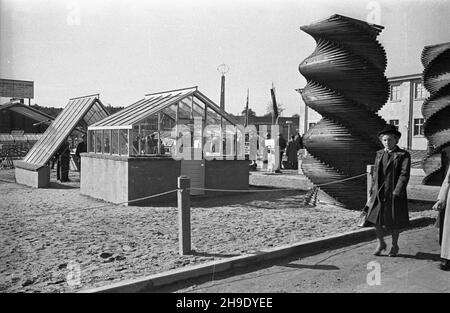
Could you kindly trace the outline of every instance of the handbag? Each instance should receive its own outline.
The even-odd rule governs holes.
[[[366,221],[368,214],[369,208],[366,203],[366,205],[363,208],[361,213],[357,221],[357,226],[360,227],[365,227],[370,225],[371,224]],[[382,187],[383,187],[385,183],[384,181],[380,187],[379,188],[376,196],[378,199],[378,195]]]
[[[366,222],[367,217],[368,213],[368,208],[366,205],[362,210],[362,211],[358,219],[357,224],[358,227],[365,227],[367,225]]]

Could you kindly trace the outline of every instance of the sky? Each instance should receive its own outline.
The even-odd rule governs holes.
[[[277,100],[285,109],[283,116],[303,113],[301,96],[294,90],[306,86],[306,81],[298,70],[298,65],[315,50],[316,45],[312,37],[300,30],[300,26],[307,25],[335,14],[339,14],[381,25],[385,27],[378,39],[386,50],[388,63],[385,75],[389,77],[420,73],[424,70],[419,59],[424,46],[450,41],[448,21],[450,14],[450,1],[444,0],[338,0],[193,0],[187,1],[171,0],[0,0],[0,78],[34,81],[34,103],[44,106],[64,107],[70,98],[99,93],[103,103],[115,106],[127,106],[142,98],[145,94],[194,86],[216,103],[220,101],[220,74],[217,68],[224,63],[230,68],[226,74],[225,106],[229,113],[238,114],[244,109],[249,88],[249,105],[258,115],[266,113],[267,104],[271,102],[270,89],[274,83]],[[2,98],[2,103],[9,99]]]

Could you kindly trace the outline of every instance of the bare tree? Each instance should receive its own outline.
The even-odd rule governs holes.
[[[272,101],[269,101],[266,106],[266,114],[262,115],[265,116],[271,116],[273,111],[273,106]],[[281,103],[277,102],[278,114],[278,116],[283,116],[283,111],[285,111],[284,105]]]

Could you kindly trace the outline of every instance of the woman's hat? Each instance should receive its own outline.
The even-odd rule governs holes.
[[[392,134],[399,138],[401,137],[401,133],[398,131],[396,126],[391,124],[387,124],[378,134],[378,136],[380,136],[386,134]]]

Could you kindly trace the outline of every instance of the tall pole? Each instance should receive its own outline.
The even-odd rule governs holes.
[[[286,121],[287,127],[288,127],[288,131],[287,140],[291,139],[290,138],[290,132],[292,121]]]
[[[222,74],[221,79],[221,86],[220,103],[220,108],[223,110],[225,110],[225,75]]]
[[[220,102],[220,108],[223,110],[225,110],[225,74],[231,69],[225,64],[220,64],[217,69],[221,75],[221,83]]]
[[[272,83],[271,93],[272,103],[272,107],[273,105],[272,112],[272,125],[278,124],[278,109],[276,101],[275,90],[275,88],[273,82]]]
[[[220,102],[220,106],[221,110],[225,111],[225,74],[231,69],[225,64],[220,64],[217,69],[221,75],[221,87]],[[224,120],[222,116],[221,118],[221,147],[220,151],[222,157],[226,154],[226,130],[224,126]]]
[[[249,122],[249,117],[248,113],[249,107],[249,89],[247,89],[247,98],[245,110],[245,121],[244,126],[247,127]]]

